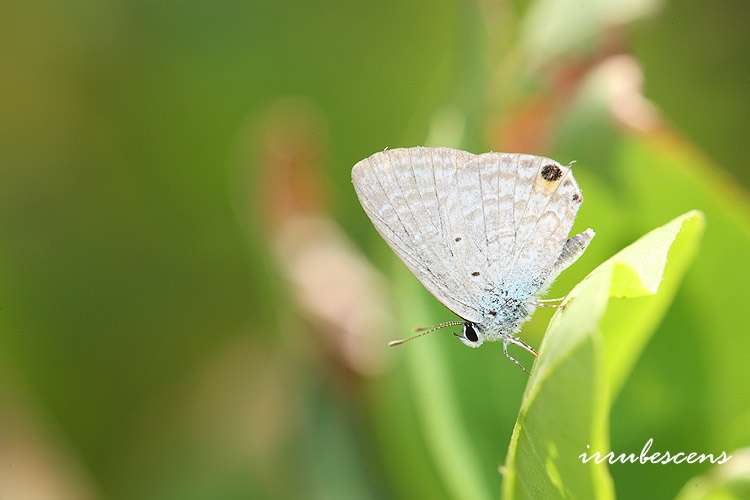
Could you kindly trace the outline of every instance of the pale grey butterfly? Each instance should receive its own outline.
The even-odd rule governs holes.
[[[570,168],[548,158],[524,154],[486,153],[479,155],[448,148],[413,147],[388,150],[373,155],[357,163],[352,169],[352,179],[360,203],[380,234],[423,285],[441,302],[463,319],[416,330],[420,334],[390,343],[396,345],[444,327],[463,326],[460,341],[470,347],[478,347],[485,341],[502,341],[504,354],[523,369],[522,365],[508,353],[508,344],[515,344],[535,356],[535,351],[517,336],[521,326],[539,306],[558,304],[562,299],[545,300],[540,298],[558,275],[582,255],[595,234],[592,228],[567,238],[583,198]]]

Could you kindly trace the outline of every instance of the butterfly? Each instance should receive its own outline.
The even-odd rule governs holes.
[[[451,148],[413,147],[385,150],[358,162],[352,169],[352,181],[359,201],[378,232],[427,290],[461,319],[419,329],[419,335],[391,342],[393,346],[445,327],[462,326],[461,342],[470,347],[479,347],[485,341],[502,341],[505,355],[523,369],[522,365],[508,353],[508,344],[514,344],[536,356],[536,352],[518,336],[521,326],[539,306],[558,304],[562,299],[545,300],[541,298],[555,278],[583,254],[595,234],[591,228],[568,238],[583,197],[570,168],[548,158],[533,155],[491,152],[478,155]]]

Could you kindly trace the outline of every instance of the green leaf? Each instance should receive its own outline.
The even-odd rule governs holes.
[[[687,483],[678,495],[676,500],[740,500],[750,498],[750,449],[742,449],[732,454],[730,460],[714,467],[707,473],[692,479]]]
[[[579,454],[608,451],[608,419],[610,406],[638,355],[665,312],[696,250],[704,225],[703,214],[694,210],[647,234],[599,266],[569,293],[564,304],[551,320],[540,349],[540,355],[533,368],[510,443],[504,475],[503,492],[505,499],[614,498],[613,485],[605,464],[580,462]]]

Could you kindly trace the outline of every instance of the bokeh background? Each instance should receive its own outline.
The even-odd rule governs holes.
[[[379,149],[423,144],[547,154],[563,162],[576,160],[576,175],[586,197],[575,228],[595,227],[598,234],[586,255],[557,281],[551,295],[560,296],[604,259],[645,232],[692,208],[704,210],[708,228],[699,254],[669,313],[640,360],[612,411],[612,449],[637,452],[651,436],[658,450],[735,452],[750,444],[750,333],[746,327],[750,246],[747,149],[750,81],[750,10],[743,0],[717,2],[636,0],[235,2],[78,0],[5,3],[0,20],[0,499],[326,499],[499,498],[500,472],[527,377],[504,359],[497,344],[469,350],[445,333],[390,351],[384,345],[416,324],[453,318],[408,273],[380,240],[359,206],[350,183],[350,166]],[[618,465],[610,467],[619,499],[674,498],[692,478],[690,493],[733,495],[723,480],[748,474],[748,461],[736,460],[731,471],[717,474],[709,465]],[[445,463],[459,439],[482,491],[469,493]],[[537,346],[551,312],[541,310],[524,331],[529,342]],[[433,383],[451,398],[432,396]]]

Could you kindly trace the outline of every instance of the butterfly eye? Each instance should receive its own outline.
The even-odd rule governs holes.
[[[472,342],[478,342],[479,338],[475,329],[473,325],[468,322],[464,324],[463,334],[464,338]]]

